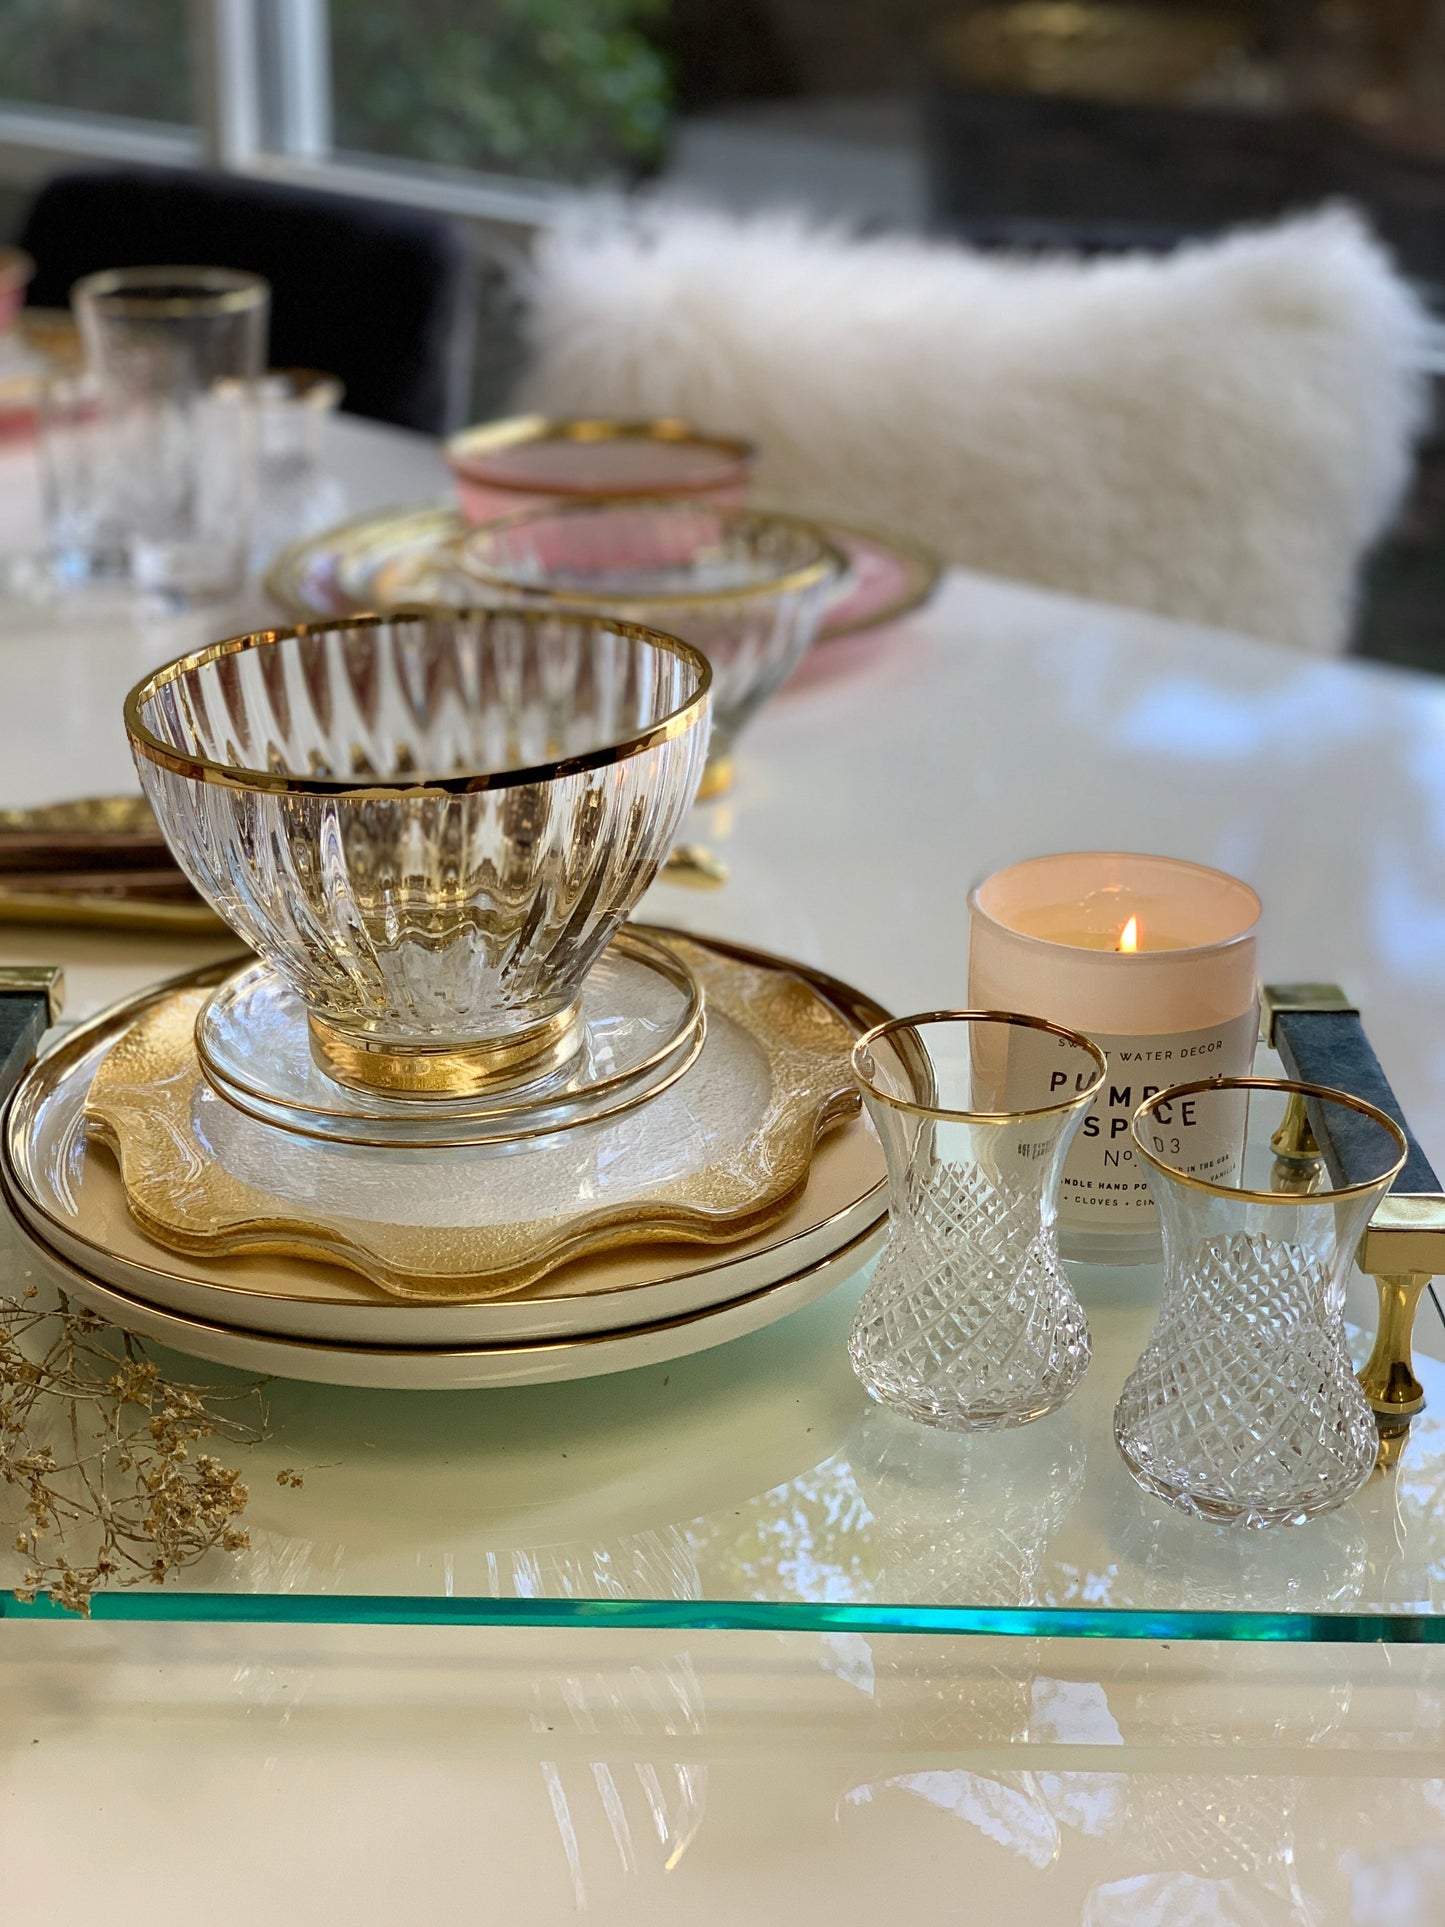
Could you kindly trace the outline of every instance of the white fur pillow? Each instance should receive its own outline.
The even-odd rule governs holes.
[[[1340,208],[1152,259],[1014,260],[896,236],[860,240],[783,213],[745,219],[693,209],[624,210],[587,203],[540,242],[531,287],[528,404],[554,414],[674,415],[755,438],[764,452],[759,481],[770,493],[914,534],[956,562],[1073,592],[1331,652],[1344,647],[1360,558],[1398,504],[1424,408],[1424,311],[1357,218]]]

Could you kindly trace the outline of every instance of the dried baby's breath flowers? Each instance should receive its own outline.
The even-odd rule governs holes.
[[[34,1285],[18,1300],[0,1296],[0,1482],[24,1494],[23,1521],[13,1547],[28,1563],[15,1594],[28,1602],[42,1590],[75,1613],[88,1614],[94,1589],[163,1580],[216,1547],[238,1554],[250,1541],[239,1521],[249,1494],[237,1471],[198,1447],[214,1437],[235,1444],[257,1442],[262,1430],[218,1409],[224,1403],[250,1404],[260,1420],[259,1387],[211,1388],[168,1381],[138,1341],[60,1295],[57,1309],[41,1303]],[[79,1533],[93,1531],[95,1541],[85,1561],[73,1549]]]

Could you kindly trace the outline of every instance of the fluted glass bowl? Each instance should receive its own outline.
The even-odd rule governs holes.
[[[555,609],[593,609],[615,619],[654,624],[684,638],[705,654],[713,667],[713,768],[727,759],[739,730],[805,654],[848,563],[816,527],[791,517],[682,499],[656,498],[644,501],[559,503],[508,516],[473,531],[459,544],[459,565],[489,599],[535,602]]]
[[[663,633],[582,615],[496,609],[375,617],[241,636],[180,659],[144,678],[126,699],[126,724],[142,785],[179,864],[217,913],[300,994],[321,1066],[352,1085],[393,1084],[391,1059],[421,1052],[438,1058],[437,1089],[486,1089],[500,1077],[555,1067],[576,1044],[576,1008],[585,976],[665,858],[704,769],[710,706],[708,665],[693,648]]]

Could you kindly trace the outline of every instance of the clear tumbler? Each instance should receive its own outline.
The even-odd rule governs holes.
[[[80,280],[71,294],[89,365],[98,386],[112,474],[125,480],[110,506],[123,531],[135,586],[186,599],[234,594],[244,583],[250,542],[254,457],[252,409],[236,405],[236,384],[242,384],[243,401],[265,364],[269,299],[268,283],[256,275],[221,268],[155,267],[106,271]]]
[[[1170,1504],[1205,1519],[1251,1527],[1296,1523],[1343,1503],[1369,1478],[1378,1454],[1375,1421],[1350,1365],[1343,1315],[1346,1280],[1364,1227],[1404,1162],[1406,1143],[1400,1128],[1383,1112],[1346,1094],[1284,1080],[1233,1078],[1178,1085],[1140,1106],[1132,1128],[1162,1220],[1165,1277],[1161,1307],[1148,1346],[1123,1387],[1115,1412],[1115,1440],[1135,1481]],[[1302,1192],[1297,1169],[1277,1162],[1268,1142],[1291,1095],[1301,1097],[1318,1143],[1349,1143],[1352,1169],[1367,1174],[1361,1181],[1332,1188],[1323,1178]],[[1181,1168],[1191,1157],[1191,1133],[1233,1138],[1238,1153],[1223,1160],[1217,1181]]]
[[[1065,1154],[1106,1074],[1105,1054],[1088,1038],[1037,1018],[997,1011],[934,1012],[882,1023],[859,1041],[852,1056],[855,1075],[882,1142],[889,1172],[890,1238],[854,1319],[849,1348],[853,1367],[871,1396],[925,1423],[953,1431],[996,1430],[1029,1422],[1063,1404],[1080,1382],[1091,1355],[1085,1315],[1059,1259],[1055,1229],[1058,1184]]]
[[[109,430],[101,391],[94,376],[82,370],[57,374],[40,385],[37,406],[37,447],[46,535],[48,586],[68,590],[106,584],[129,587],[130,567],[125,513],[125,480]]]

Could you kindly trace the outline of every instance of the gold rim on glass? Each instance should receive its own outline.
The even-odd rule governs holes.
[[[442,451],[450,467],[465,480],[521,495],[577,496],[617,499],[638,493],[625,487],[609,489],[579,489],[553,483],[521,482],[469,466],[473,457],[490,455],[530,443],[553,441],[595,444],[611,441],[647,441],[707,449],[733,464],[740,474],[675,491],[683,495],[701,494],[747,480],[747,471],[758,455],[756,445],[744,439],[703,433],[679,418],[628,420],[608,418],[561,419],[532,414],[506,418],[464,429],[448,438]]]
[[[90,304],[108,314],[130,319],[244,312],[255,309],[270,297],[270,285],[263,277],[246,271],[188,265],[110,269],[83,277],[71,289],[72,303]]]
[[[176,775],[218,786],[257,793],[326,796],[469,794],[545,782],[617,764],[688,732],[705,713],[713,673],[705,657],[694,646],[658,630],[598,616],[598,624],[631,640],[642,641],[688,663],[697,677],[696,689],[680,707],[633,737],[589,751],[524,768],[462,775],[356,779],[301,776],[274,770],[257,770],[179,751],[156,735],[142,719],[142,710],[165,686],[224,657],[313,636],[437,620],[470,621],[520,620],[533,628],[549,618],[547,610],[481,608],[409,614],[360,615],[245,633],[196,650],[143,677],[129,692],[124,703],[125,726],[133,750]]]
[[[1388,1186],[1403,1167],[1408,1155],[1408,1142],[1402,1129],[1388,1114],[1367,1101],[1330,1087],[1283,1079],[1232,1077],[1198,1080],[1166,1088],[1143,1102],[1135,1111],[1132,1122],[1133,1139],[1148,1163],[1171,1181],[1217,1198],[1269,1205],[1297,1207],[1348,1200]],[[1144,1142],[1140,1127],[1159,1105],[1194,1095],[1228,1090],[1261,1091],[1340,1104],[1370,1119],[1387,1130],[1399,1150],[1395,1163],[1367,1182],[1307,1192],[1262,1192],[1213,1182],[1182,1172],[1159,1158]]]
[[[857,1042],[849,1056],[854,1076],[861,1089],[891,1108],[910,1115],[964,1123],[1009,1123],[1066,1113],[1088,1105],[1102,1088],[1108,1073],[1108,1060],[1103,1050],[1087,1036],[1050,1021],[1019,1013],[983,1009],[961,1010],[946,1009],[893,1018],[874,1026]],[[863,1070],[861,1060],[878,1040],[906,1030],[916,1031],[927,1025],[943,1023],[997,1023],[1049,1033],[1085,1052],[1098,1066],[1096,1074],[1085,1089],[1060,1102],[1015,1111],[993,1112],[949,1109],[897,1097],[883,1089]]]
[[[457,558],[466,573],[495,589],[525,597],[544,598],[548,605],[580,611],[613,608],[707,608],[791,593],[843,578],[849,567],[847,557],[816,524],[801,518],[748,508],[722,508],[698,502],[687,494],[634,495],[619,500],[579,498],[529,508],[496,518],[470,530],[456,545]],[[562,589],[534,582],[477,561],[467,552],[489,537],[551,519],[611,514],[621,508],[633,511],[643,508],[715,515],[724,526],[763,523],[786,528],[811,540],[817,552],[813,559],[762,581],[707,591],[643,591]]]

